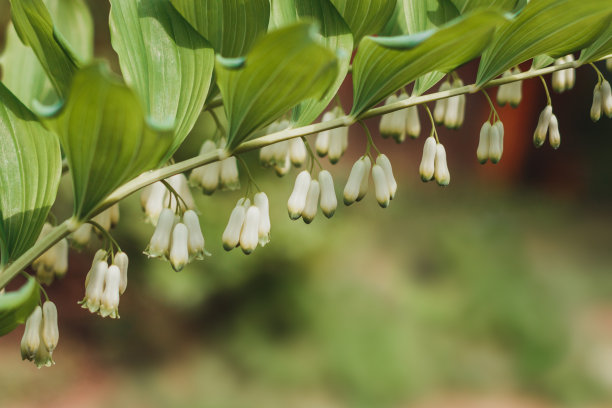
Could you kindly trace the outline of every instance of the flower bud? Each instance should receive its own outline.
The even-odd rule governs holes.
[[[457,122],[455,128],[457,129],[463,126],[465,119],[465,115],[467,99],[466,94],[458,95],[458,105]],[[455,88],[463,87],[464,85],[463,81],[459,78],[455,83]]]
[[[414,139],[419,137],[421,132],[421,125],[418,112],[418,107],[415,105],[408,108],[406,112],[406,129],[408,136]]]
[[[288,212],[291,219],[294,220],[300,218],[302,212],[305,206],[307,193],[310,185],[311,177],[308,171],[304,170],[298,174],[294,187],[293,191],[288,201]]]
[[[422,181],[426,182],[431,180],[434,177],[435,167],[436,147],[437,143],[434,137],[431,136],[426,139],[426,141],[424,145],[422,159],[420,165],[420,174]]]
[[[145,214],[147,219],[151,224],[156,225],[159,217],[163,209],[169,204],[169,200],[167,200],[168,190],[162,182],[157,182],[152,185],[150,194],[148,195],[148,199],[145,206]]]
[[[450,182],[450,175],[447,164],[446,158],[446,154],[445,149],[442,144],[438,143],[436,147],[435,164],[435,178],[437,183],[441,186],[447,186]]]
[[[433,114],[434,120],[437,124],[442,124],[444,122],[448,100],[448,98],[437,100],[434,110]],[[447,80],[443,82],[439,88],[438,92],[444,92],[450,90],[451,86],[450,82]]]
[[[120,218],[120,211],[119,204],[117,203],[112,206],[111,206],[109,210],[110,214],[111,228],[113,228],[118,225]]]
[[[89,243],[91,235],[92,225],[88,223],[84,223],[71,234],[71,239],[74,244],[79,247],[84,247]]]
[[[302,219],[306,224],[310,224],[314,219],[317,213],[319,201],[320,191],[320,186],[318,181],[313,179],[310,184],[306,198],[305,206],[302,212]]]
[[[379,154],[376,160],[376,164],[380,166],[383,169],[387,183],[389,192],[389,197],[391,200],[394,199],[397,189],[397,184],[394,177],[390,161],[387,156],[383,154]]]
[[[337,206],[337,200],[332,176],[327,170],[323,170],[319,172],[318,180],[320,187],[320,206],[323,213],[327,218],[331,218],[334,214],[336,210]]]
[[[489,149],[489,158],[493,164],[498,163],[501,159],[503,152],[503,145],[504,129],[502,121],[498,121],[490,128],[489,133],[490,144]]]
[[[167,255],[170,245],[171,235],[175,220],[175,213],[170,209],[164,209],[159,217],[159,219],[155,230],[148,247],[145,253],[150,257],[163,257]]]
[[[231,214],[227,225],[222,236],[223,246],[226,251],[230,251],[238,245],[240,240],[240,234],[242,229],[246,214],[246,207],[242,204],[246,201],[244,199],[240,199]]]
[[[98,312],[100,306],[100,302],[104,291],[105,278],[108,268],[106,261],[99,261],[93,265],[89,278],[86,283],[85,298],[78,304],[81,304],[83,308],[87,308],[92,313]]]
[[[612,71],[612,58],[608,58],[607,60],[606,58],[606,67],[608,71]]]
[[[121,273],[117,265],[111,265],[106,272],[104,280],[104,291],[100,300],[100,307],[99,312],[102,317],[111,317],[112,319],[119,318],[118,309],[120,298],[120,289]]]
[[[390,196],[389,187],[385,173],[381,166],[377,164],[375,164],[372,169],[372,176],[374,184],[375,190],[375,195],[377,200],[379,204],[382,208],[387,208],[389,204],[390,200]]]
[[[210,195],[216,191],[219,185],[219,181],[221,166],[221,162],[214,162],[197,168],[192,171],[190,177],[190,181],[192,185],[201,187],[204,194]],[[211,140],[206,140],[202,146],[200,151],[200,155],[206,154],[215,150],[217,145]]]
[[[254,205],[249,207],[246,213],[244,224],[241,231],[239,240],[241,248],[246,255],[251,254],[256,249],[259,239],[259,232],[260,212],[257,206]]]
[[[518,107],[522,99],[522,85],[523,81],[516,81],[511,84],[511,88],[509,88],[509,102],[511,106],[515,108]],[[517,75],[521,73],[521,71],[517,66],[512,72],[513,75]]]
[[[545,109],[540,114],[538,123],[536,129],[534,133],[534,138],[533,140],[535,147],[541,147],[544,143],[546,139],[546,136],[550,122],[552,114],[552,105],[547,105]]]
[[[24,333],[21,342],[21,354],[22,360],[32,360],[34,357],[38,349],[41,342],[41,338],[40,334],[42,321],[42,310],[40,306],[36,306],[36,307],[27,319],[25,325]]]
[[[128,279],[128,273],[127,275],[128,270],[129,260],[127,254],[121,251],[114,255],[114,264],[119,268],[120,272],[120,280],[119,293],[122,294],[124,293],[127,287]]]
[[[602,110],[602,95],[601,84],[598,83],[595,88],[593,94],[593,101],[590,113],[591,118],[595,123],[600,119]]]
[[[609,82],[605,80],[602,83],[601,91],[602,93],[602,100],[603,110],[606,115],[610,118],[612,118],[612,90]]]
[[[363,156],[361,160],[365,162],[365,170],[362,178],[358,195],[356,201],[360,201],[364,198],[367,193],[369,185],[369,177],[371,166],[372,166],[370,158],[367,156]]]
[[[477,149],[477,157],[480,164],[485,164],[489,158],[490,136],[491,125],[489,121],[488,121],[483,124],[480,131],[479,142]]]
[[[459,115],[460,103],[459,96],[454,96],[449,98],[448,99],[444,119],[444,124],[447,128],[452,129],[457,128],[459,121]]]
[[[342,156],[347,148],[348,138],[348,127],[339,127],[341,128],[332,129],[330,132],[330,142],[329,146],[328,155],[329,159],[332,164],[336,164]]]
[[[222,190],[227,190],[231,191],[239,189],[240,187],[239,170],[238,172],[237,160],[235,156],[232,156],[225,159],[220,162],[220,184]]]
[[[263,192],[260,192],[254,195],[254,205],[259,209],[260,217],[259,219],[258,236],[259,245],[263,247],[268,243],[270,239],[270,235],[271,225],[269,213],[269,203],[267,195]]]
[[[183,222],[187,228],[188,232],[188,250],[190,259],[203,259],[204,255],[206,255],[205,246],[205,241],[202,232],[197,214],[192,210],[188,210],[183,215]]]
[[[53,302],[49,301],[45,301],[42,307],[42,315],[43,313],[41,336],[44,343],[49,352],[53,352],[57,345],[59,339],[58,320],[57,308]]]
[[[556,149],[560,148],[561,138],[558,126],[558,121],[556,115],[553,114],[550,121],[549,130],[549,142],[551,146],[555,149]]]
[[[291,140],[290,143],[289,153],[291,162],[295,167],[300,167],[305,163],[307,156],[307,150],[304,141],[299,137]]]
[[[567,88],[566,85],[567,81],[566,70],[557,71],[553,72],[552,77],[552,83],[554,91],[560,93],[564,92]],[[554,63],[555,67],[561,65],[565,62],[563,58],[557,59]]]
[[[344,205],[350,205],[356,201],[359,195],[360,190],[364,177],[369,170],[369,167],[365,161],[362,157],[354,163],[352,168],[344,190]]]
[[[182,223],[178,223],[174,228],[172,234],[172,241],[170,249],[169,258],[171,265],[176,272],[180,272],[189,261],[188,232],[186,225]]]

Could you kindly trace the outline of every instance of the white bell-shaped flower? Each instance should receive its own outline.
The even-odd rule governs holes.
[[[489,153],[488,155],[491,162],[494,164],[498,163],[500,161],[503,154],[503,147],[504,129],[502,121],[497,121],[489,130],[489,141],[490,139]]]
[[[414,139],[419,138],[421,131],[421,125],[419,117],[417,104],[406,109],[406,132],[408,136]]]
[[[99,249],[94,255],[90,269],[86,275],[85,282],[85,287],[87,287],[90,278],[94,269],[94,266],[100,261],[106,261],[108,257],[108,255],[107,251],[103,249]]]
[[[91,237],[92,225],[88,223],[84,223],[72,233],[70,237],[73,244],[78,247],[82,247],[86,246],[89,242]]]
[[[298,174],[295,183],[293,191],[288,201],[288,210],[289,216],[292,220],[296,220],[300,217],[305,206],[307,193],[310,185],[311,179],[310,173],[305,170]]]
[[[443,98],[445,99],[440,99],[436,101],[436,103],[433,114],[434,120],[437,124],[443,124],[445,119],[447,107],[448,102],[449,98]],[[445,80],[441,85],[438,90],[439,93],[448,91],[451,89],[451,85],[449,81]]]
[[[180,207],[184,209],[185,205],[188,209],[192,209],[196,208],[194,199],[189,186],[188,180],[184,174],[181,173],[170,177],[166,180],[171,187],[178,193],[182,200],[180,200]],[[177,207],[177,200],[175,196],[168,191],[170,204],[170,208],[175,211]]]
[[[38,368],[45,367],[49,367],[56,363],[52,360],[52,353],[47,349],[45,345],[41,342],[37,351],[34,358],[34,363]]]
[[[391,200],[395,198],[395,196],[397,189],[397,183],[394,177],[392,168],[391,163],[387,156],[383,154],[379,154],[376,160],[376,164],[380,166],[383,170],[386,178],[389,191],[389,197]]]
[[[168,190],[162,182],[157,182],[153,184],[152,183],[150,192],[147,197],[147,200],[145,206],[145,214],[147,221],[154,225],[156,225],[159,217],[162,211],[170,204],[167,198],[168,194]]]
[[[407,118],[406,109],[395,111],[387,114],[383,116],[384,122],[381,118],[380,129],[381,136],[384,138],[392,137],[396,142],[400,143],[404,141],[406,137],[407,127]],[[408,95],[403,91],[398,98],[394,94],[386,100],[386,105],[407,99]]]
[[[558,93],[562,93],[567,89],[566,85],[567,81],[567,70],[562,70],[553,72],[552,77],[552,82],[553,90]],[[556,67],[565,63],[564,57],[559,59],[555,60],[554,64]]]
[[[246,214],[245,204],[250,204],[249,200],[242,199],[239,200],[232,212],[225,230],[222,236],[223,247],[226,251],[230,251],[239,244],[241,231],[242,230]]]
[[[385,173],[383,169],[379,164],[375,164],[372,169],[372,176],[374,184],[375,189],[375,193],[376,199],[382,208],[387,208],[389,204],[390,200],[390,194],[388,182]]]
[[[318,180],[312,179],[308,191],[304,208],[302,212],[302,218],[305,223],[310,224],[314,219],[317,213],[319,203],[320,191],[320,186]]]
[[[594,89],[593,96],[593,102],[591,108],[590,114],[592,121],[596,122],[600,119],[602,110],[602,88],[599,82]]]
[[[254,204],[259,210],[260,215],[259,220],[258,235],[258,239],[259,245],[263,247],[270,241],[270,237],[271,225],[269,211],[269,201],[267,196],[264,192],[260,192],[254,195]]]
[[[220,179],[220,183],[222,190],[228,190],[232,191],[240,188],[240,184],[239,173],[238,169],[237,160],[235,156],[231,156],[221,161]]]
[[[275,150],[274,145],[263,146],[259,151],[259,158],[260,164],[264,167],[268,167],[272,165],[274,160],[274,156]]]
[[[574,68],[570,68],[566,70],[566,89],[573,89],[575,85],[575,81],[576,77],[575,70]],[[574,62],[575,60],[574,56],[571,53],[564,58],[564,62],[567,63]]]
[[[515,108],[518,107],[522,99],[522,85],[523,81],[516,81],[512,83],[508,94],[509,96],[509,102],[511,106]],[[512,75],[517,75],[521,73],[521,70],[517,67],[512,70]]]
[[[337,206],[337,200],[332,176],[327,170],[323,170],[319,172],[318,179],[320,187],[320,206],[323,213],[327,218],[331,218],[334,214],[336,210]]]
[[[172,231],[175,221],[175,213],[170,209],[164,209],[159,217],[157,225],[148,247],[145,252],[150,257],[165,257],[168,253],[170,245]]]
[[[102,317],[110,317],[113,319],[119,318],[118,309],[120,298],[120,293],[121,273],[119,267],[116,265],[111,265],[106,271],[104,279],[104,290],[100,300],[100,307],[99,312]]]
[[[419,170],[422,181],[426,182],[432,180],[433,176],[434,178],[435,167],[436,147],[437,143],[434,136],[429,136],[426,140],[424,145],[422,158]]]
[[[188,251],[190,260],[195,259],[201,260],[208,254],[205,249],[205,241],[197,214],[192,210],[188,210],[183,215],[183,222],[187,228],[188,234]]]
[[[603,112],[605,113],[607,117],[612,118],[612,89],[609,82],[606,80],[604,80],[601,87],[602,99]]]
[[[327,130],[320,132],[317,136],[315,144],[315,149],[317,153],[321,157],[326,156],[328,152],[330,143],[331,130]],[[332,120],[336,118],[336,114],[334,110],[331,110],[324,113],[322,118],[322,122],[327,122]]]
[[[260,212],[258,206],[252,205],[247,209],[243,226],[240,235],[239,243],[242,250],[247,255],[252,253],[256,248],[259,241],[259,234]]]
[[[441,186],[447,186],[450,182],[450,173],[448,169],[446,157],[446,152],[444,146],[439,142],[436,147],[435,164],[435,173],[434,175],[437,183]]]
[[[447,128],[452,129],[456,129],[462,126],[464,119],[465,115],[465,111],[466,99],[465,95],[459,95],[452,97],[448,98],[445,113],[444,120],[444,124]],[[453,89],[462,87],[464,85],[462,79],[458,79],[454,81],[452,87]]]
[[[214,193],[219,186],[221,163],[217,161],[195,169],[190,173],[190,183],[195,186],[202,188],[203,193],[209,195]],[[205,140],[200,151],[200,156],[216,150],[216,144],[211,140]]]
[[[67,239],[62,239],[54,246],[56,253],[56,259],[54,267],[55,276],[60,278],[64,277],[67,272],[68,268],[69,256],[69,244]]]
[[[119,289],[120,295],[124,293],[127,287],[128,279],[128,272],[129,260],[127,254],[121,251],[116,253],[114,257],[114,264],[119,268],[120,272],[120,285]]]
[[[140,202],[142,210],[145,211],[148,199],[149,199],[153,186],[151,185],[147,185],[147,186],[141,189],[140,196]]]
[[[465,119],[466,106],[467,102],[467,98],[465,94],[463,94],[458,96],[459,100],[458,109],[458,118],[457,123],[455,127],[457,129],[462,127],[464,123]],[[464,83],[460,80],[456,81],[460,83],[461,84],[456,87],[462,87]]]
[[[363,160],[365,164],[365,171],[362,178],[358,195],[356,201],[360,201],[364,198],[367,193],[369,185],[369,178],[370,172],[372,165],[371,160],[369,156],[365,156],[360,160]]]
[[[288,159],[290,162],[289,153],[289,146],[290,148],[289,139],[284,141],[278,142],[273,145],[274,147],[273,162],[278,166],[283,166]]]
[[[43,341],[48,351],[51,353],[55,350],[59,340],[58,315],[56,305],[52,302],[47,300],[43,303],[42,310],[43,317],[41,335]]]
[[[547,105],[545,109],[541,112],[537,126],[534,135],[533,142],[536,147],[540,147],[544,144],[552,115],[552,105]]]
[[[481,128],[479,138],[479,143],[477,149],[477,156],[479,163],[484,164],[486,163],[489,157],[490,137],[490,133],[491,125],[489,121],[486,121]]]
[[[301,167],[305,163],[307,156],[307,151],[306,146],[302,138],[293,138],[290,142],[289,153],[291,163],[296,167]]]
[[[350,172],[349,177],[345,186],[344,192],[343,196],[345,205],[350,205],[356,201],[359,196],[363,178],[367,176],[367,172],[369,172],[369,167],[363,157],[355,162]]]
[[[277,175],[277,176],[282,177],[288,174],[290,171],[292,167],[289,155],[287,154],[284,159],[284,163],[277,163],[274,165],[274,169]]]
[[[96,313],[99,309],[102,296],[104,292],[105,279],[108,268],[106,261],[98,261],[93,266],[90,272],[89,277],[86,281],[85,298],[78,304],[81,304],[83,308],[89,309],[90,313]]]
[[[188,244],[189,232],[185,224],[181,223],[177,223],[174,227],[172,233],[172,241],[170,246],[170,250],[168,258],[173,269],[179,273],[189,261],[189,249]]]
[[[510,96],[512,92],[512,86],[511,82],[506,84],[503,84],[498,87],[497,94],[497,103],[501,106],[505,106],[510,100]],[[512,75],[512,71],[508,70],[503,73],[502,78],[506,78]]]
[[[330,163],[335,164],[340,160],[346,150],[348,143],[348,127],[339,127],[330,131],[330,142],[329,146],[328,155]]]
[[[36,353],[41,343],[41,335],[40,335],[42,324],[42,309],[40,306],[36,306],[35,308],[27,319],[25,325],[24,333],[21,342],[21,354],[22,360],[33,360]]]
[[[561,142],[561,136],[559,130],[558,121],[556,115],[552,114],[549,127],[549,142],[551,146],[555,149],[559,149]]]
[[[379,129],[380,135],[384,138],[392,137],[394,133],[401,131],[401,129],[397,129],[397,125],[394,120],[395,116],[395,112],[393,112],[382,115],[379,125]],[[384,105],[388,105],[398,101],[397,94],[393,94],[387,98]]]

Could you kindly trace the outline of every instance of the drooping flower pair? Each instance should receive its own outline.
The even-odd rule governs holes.
[[[605,80],[598,82],[594,89],[593,96],[593,102],[591,108],[590,114],[591,118],[594,122],[598,122],[603,112],[608,118],[612,118],[612,89],[609,82]]]
[[[258,192],[253,198],[253,205],[249,198],[241,198],[237,203],[231,214],[227,225],[222,237],[223,246],[225,250],[229,251],[239,246],[246,255],[250,254],[255,250],[258,245],[264,246],[270,241],[270,231],[271,227],[269,213],[269,203],[267,195],[262,192]]]
[[[123,252],[117,252],[113,257],[110,267],[108,261],[109,252],[101,249],[96,252],[90,269],[86,276],[85,283],[85,296],[79,303],[83,308],[87,309],[92,313],[96,313],[103,317],[120,318],[118,311],[120,299],[120,295],[124,293],[127,287],[127,276],[129,260],[127,254]]]
[[[21,355],[23,360],[33,361],[35,365],[39,368],[44,366],[48,367],[55,364],[52,357],[53,352],[57,346],[59,337],[57,308],[53,302],[46,300],[42,306],[37,306],[27,319],[25,325],[24,333],[21,342]]]
[[[553,72],[552,77],[552,82],[553,88],[556,92],[561,93],[574,88],[576,75],[574,68],[569,68],[567,69]],[[561,58],[555,60],[554,65],[557,66],[572,62],[576,59],[571,54]]]
[[[441,186],[447,186],[450,182],[450,173],[447,164],[445,147],[435,139],[433,135],[426,139],[420,166],[420,174],[422,181],[427,182],[435,178],[436,182]]]
[[[303,171],[299,173],[296,179],[293,190],[288,200],[288,212],[289,216],[292,220],[296,220],[301,217],[306,224],[310,224],[315,218],[320,206],[323,213],[327,218],[331,218],[335,213],[337,206],[337,200],[332,175],[326,170],[321,170],[318,176],[318,180],[311,177],[309,171]]]
[[[213,194],[217,189],[226,190],[236,190],[240,188],[239,171],[238,172],[237,160],[235,156],[231,156],[221,161],[208,164],[197,168],[192,171],[189,178],[191,185],[202,189],[203,193],[209,195]],[[221,140],[218,147],[212,140],[208,140],[203,143],[200,152],[200,156],[211,152],[219,148],[221,149],[225,147],[225,140]]]
[[[494,164],[498,163],[501,159],[503,152],[504,128],[502,121],[496,121],[493,125],[488,121],[483,124],[481,128],[479,142],[477,150],[477,157],[480,163],[484,164],[489,160]]]
[[[320,157],[328,156],[331,164],[336,164],[344,154],[348,146],[349,128],[344,126],[337,128],[323,131],[317,134],[315,145],[315,150]],[[338,106],[334,109],[327,112],[323,115],[322,121],[325,122],[331,121],[344,115],[343,111]]]
[[[534,133],[533,142],[535,147],[539,148],[545,143],[547,134],[548,133],[550,146],[555,149],[559,148],[561,141],[561,136],[559,130],[558,118],[553,113],[552,105],[547,105],[540,115],[536,129]]]
[[[443,124],[450,129],[458,129],[463,125],[465,117],[466,103],[467,99],[464,93],[444,99],[440,99],[436,103],[433,114],[434,119],[437,124]],[[459,77],[452,82],[452,85],[448,79],[442,83],[439,89],[439,92],[444,92],[465,86],[463,82]]]
[[[345,205],[350,205],[356,201],[360,201],[367,193],[369,182],[369,176],[371,171],[375,189],[375,194],[377,201],[381,207],[386,208],[395,196],[397,189],[397,184],[394,178],[390,161],[387,156],[383,154],[379,154],[373,167],[369,156],[363,156],[355,162],[353,166],[344,190],[344,201]]]
[[[421,125],[416,104],[407,108],[383,115],[380,122],[380,133],[383,138],[392,137],[398,143],[405,141],[407,135],[412,138],[418,138],[421,132]],[[408,95],[403,91],[398,97],[394,94],[385,100],[385,105],[408,99]]]
[[[497,101],[500,106],[504,106],[508,103],[513,107],[517,107],[520,103],[522,99],[522,81],[515,81],[515,82],[504,84],[499,86],[497,93]],[[517,67],[512,70],[507,70],[502,76],[503,79],[512,75],[516,75],[521,73],[520,69]]]

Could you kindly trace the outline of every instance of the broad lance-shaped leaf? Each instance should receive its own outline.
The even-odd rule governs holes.
[[[303,126],[309,124],[316,119],[334,97],[347,75],[350,65],[350,59],[353,47],[352,35],[347,25],[329,0],[283,0],[272,2],[272,15],[276,17],[276,25],[285,26],[300,20],[315,20],[319,25],[324,45],[335,53],[338,58],[338,74],[334,83],[322,99],[307,99],[294,109],[292,121],[296,126]]]
[[[392,37],[365,37],[358,50],[353,65],[354,87],[354,104],[350,115],[357,117],[366,110],[376,105],[392,93],[423,75],[433,71],[448,72],[478,56],[489,43],[492,34],[498,25],[505,20],[499,12],[483,10],[461,17],[439,28],[411,35]]]
[[[211,83],[214,65],[214,51],[207,41],[186,22],[167,0],[111,0],[111,11],[110,20],[112,45],[118,55],[122,72],[127,83],[135,89],[150,120],[156,123],[175,127],[174,141],[165,158],[169,159],[191,131],[204,105]]]
[[[58,134],[68,161],[74,189],[74,215],[81,219],[87,217],[116,188],[143,172],[157,167],[161,164],[173,141],[173,132],[156,126],[146,119],[138,97],[134,92],[120,81],[112,76],[105,65],[95,64],[79,70],[75,76],[65,103],[59,110],[48,116],[47,123]]]
[[[31,47],[61,98],[65,96],[75,73],[81,63],[60,31],[55,30],[51,16],[42,0],[11,0],[11,10],[12,20],[16,31],[23,43]]]
[[[0,294],[0,336],[6,335],[13,330],[20,324],[24,323],[37,305],[40,298],[40,287],[34,278],[28,277],[26,283],[17,290]]]
[[[270,32],[259,40],[245,59],[225,59],[218,56],[216,67],[218,85],[222,95],[229,126],[228,135],[228,146],[231,150],[258,129],[267,125],[298,104],[308,98],[320,99],[324,96],[337,78],[338,66],[335,54],[321,44],[314,24],[306,23],[299,23]]]
[[[580,55],[579,62],[583,64],[586,63],[596,61],[605,57],[612,55],[612,23],[603,34],[588,47],[582,51]]]
[[[257,39],[267,31],[270,17],[270,0],[170,0],[172,4],[193,27],[212,44],[213,48],[224,57],[238,57],[243,56],[250,50]]]
[[[38,59],[31,48],[22,43],[14,29],[12,23],[7,26],[6,35],[6,44],[3,55],[0,59],[3,75],[2,80],[7,88],[27,106],[31,109],[35,100],[49,104],[54,102],[57,98],[52,85]],[[93,23],[90,11],[83,0],[46,0],[45,2],[56,26],[56,30],[61,33],[64,39],[73,46],[75,53],[79,55],[82,60],[88,60],[92,58],[93,52]]]
[[[492,44],[482,56],[477,77],[477,85],[481,86],[510,68],[518,64],[542,54],[555,58],[561,57],[586,47],[596,40],[612,22],[612,1],[608,0],[532,0],[513,20],[506,23],[495,33]]]
[[[461,14],[480,8],[484,8],[495,9],[503,11],[514,11],[519,9],[527,4],[527,0],[450,0]]]
[[[4,262],[14,260],[32,246],[37,239],[50,209],[55,199],[61,174],[61,161],[59,143],[56,136],[44,128],[32,112],[19,101],[4,85],[0,82],[0,159],[0,215],[0,242],[2,246],[2,258]]]
[[[347,23],[353,33],[354,43],[354,47],[357,47],[360,41],[364,36],[378,34],[386,25],[393,15],[396,7],[396,0],[330,0]]]

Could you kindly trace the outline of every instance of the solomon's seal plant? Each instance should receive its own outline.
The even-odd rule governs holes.
[[[378,149],[363,120],[381,116],[380,134],[408,144],[406,136],[417,139],[422,131],[417,109],[428,113],[431,130],[423,145],[420,178],[446,187],[451,181],[446,152],[435,125],[458,129],[470,115],[468,98],[487,97],[492,112],[478,135],[464,135],[479,143],[475,156],[482,163],[500,161],[503,151],[504,126],[487,92],[497,86],[497,103],[517,106],[523,98],[522,82],[540,79],[548,95],[532,140],[538,148],[548,139],[552,147],[559,148],[562,119],[555,116],[545,77],[552,75],[552,88],[559,93],[574,88],[576,69],[586,65],[597,71],[594,95],[590,114],[593,121],[612,114],[612,91],[597,62],[612,69],[612,3],[608,0],[512,0],[491,2],[445,1],[445,8],[430,0],[243,0],[235,3],[206,0],[110,0],[109,26],[112,46],[118,57],[122,77],[111,74],[104,61],[93,58],[93,21],[84,1],[10,0],[12,22],[7,26],[0,89],[0,290],[15,279],[21,288],[0,293],[0,336],[26,323],[20,353],[39,367],[53,364],[52,354],[58,343],[57,311],[43,288],[69,272],[68,248],[87,246],[92,231],[103,237],[103,247],[96,253],[85,279],[82,307],[103,317],[119,318],[118,307],[127,285],[128,257],[112,237],[112,228],[119,220],[118,202],[139,190],[145,219],[157,227],[144,253],[168,261],[176,271],[208,255],[192,193],[241,189],[239,164],[244,164],[245,191],[229,216],[227,227],[220,238],[226,251],[239,246],[246,255],[269,243],[272,235],[268,196],[258,188],[240,155],[259,149],[260,162],[281,176],[299,168],[288,206],[289,218],[313,222],[319,207],[328,219],[339,211],[332,173],[319,167],[319,157],[327,156],[332,164],[340,161],[349,143],[350,126],[359,123],[366,129],[366,149],[348,174],[334,175],[345,182],[343,199],[347,206],[366,197],[371,174],[375,198],[383,209],[396,197],[397,186],[389,158]],[[217,131],[199,141],[200,155],[177,163],[172,156],[187,138],[201,138],[190,131],[200,115],[212,115]],[[58,222],[50,212],[63,171],[72,179],[74,203],[72,217]],[[348,114],[337,95],[340,85],[352,80],[353,100]],[[457,67],[479,58],[477,78],[459,78]],[[317,135],[313,148],[304,136]]]

